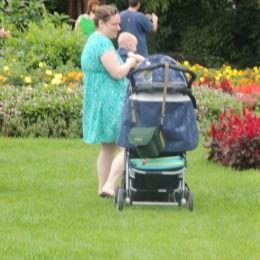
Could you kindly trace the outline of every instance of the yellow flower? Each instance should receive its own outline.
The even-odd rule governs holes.
[[[238,73],[237,69],[234,69],[233,71],[233,75],[236,76]]]
[[[54,85],[59,85],[61,83],[61,79],[55,77],[55,78],[52,79],[51,83]]]
[[[49,85],[45,83],[44,82],[44,87],[47,88],[49,87]]]
[[[4,78],[1,74],[0,76],[0,80],[1,82]]]
[[[50,76],[52,75],[52,71],[50,70],[46,70],[46,74]]]
[[[72,88],[68,87],[67,90],[67,91],[71,93],[72,92],[73,92]]]
[[[200,81],[203,82],[204,81],[204,77],[200,77]]]
[[[46,63],[44,62],[40,62],[39,65],[40,69],[41,68],[46,66]]]
[[[190,65],[188,61],[186,59],[183,64],[184,66],[189,67]]]
[[[6,72],[7,71],[9,71],[9,67],[8,66],[4,66],[3,70]]]
[[[31,77],[28,76],[24,78],[24,82],[28,84],[31,83],[32,83]]]
[[[62,79],[62,74],[61,73],[57,74],[57,73],[53,76],[58,79]]]

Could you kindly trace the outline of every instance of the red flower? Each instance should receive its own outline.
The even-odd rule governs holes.
[[[225,111],[219,115],[221,116],[219,117],[220,121],[224,121],[223,120],[226,116],[226,111]]]
[[[214,140],[215,140],[216,130],[214,122],[212,122],[211,129],[211,135],[213,139]]]
[[[220,163],[224,165],[229,165],[238,169],[242,170],[252,168],[260,168],[260,160],[259,156],[260,142],[260,117],[252,113],[252,107],[243,110],[243,116],[241,117],[236,113],[235,115],[232,107],[229,112],[228,117],[226,115],[226,111],[220,114],[219,118],[219,122],[213,122],[211,126],[211,136],[214,142],[212,142],[211,147],[211,151],[209,153],[209,159],[213,160]],[[208,145],[207,148],[210,148]]]

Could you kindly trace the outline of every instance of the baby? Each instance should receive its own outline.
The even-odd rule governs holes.
[[[128,57],[134,58],[136,59],[136,63],[139,63],[145,59],[144,57],[140,55],[135,53],[137,49],[137,38],[132,34],[127,32],[123,32],[119,34],[118,41],[118,47],[117,51],[118,53],[121,57],[124,62],[125,62]]]

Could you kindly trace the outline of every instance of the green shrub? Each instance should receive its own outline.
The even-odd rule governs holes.
[[[75,88],[71,89],[66,86],[58,86],[45,88],[41,86],[32,89],[32,88],[9,86],[0,88],[0,134],[4,136],[19,137],[60,137],[73,138],[82,136],[82,88]]]
[[[208,133],[210,128],[211,122],[218,119],[223,110],[233,108],[236,113],[241,113],[242,109],[242,104],[240,103],[235,95],[231,95],[227,93],[223,93],[222,89],[213,89],[203,85],[201,86],[197,86],[193,87],[193,93],[197,101],[197,117],[198,125],[200,133],[204,134],[204,135]]]
[[[23,33],[18,31],[15,32],[15,36],[9,38],[3,46],[4,58],[6,64],[14,60],[22,64],[27,70],[34,69],[38,67],[39,62],[44,62],[49,65],[54,69],[65,64],[69,61],[76,67],[80,68],[80,58],[85,43],[85,39],[82,36],[79,31],[74,31],[68,24],[64,23],[56,25],[47,18],[45,18],[40,25],[33,23],[29,23],[27,31]]]
[[[2,17],[2,26],[4,27],[5,23],[9,24],[13,24],[18,30],[22,30],[22,31],[27,28],[28,24],[33,21],[34,22],[39,24],[42,19],[44,10],[45,10],[45,7],[44,2],[47,0],[17,0],[7,1],[1,0],[0,5],[0,17]]]

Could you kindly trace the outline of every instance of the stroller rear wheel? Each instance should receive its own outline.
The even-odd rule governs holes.
[[[121,188],[120,187],[118,191],[117,204],[117,208],[120,212],[121,211],[123,210],[124,198],[124,190]]]

